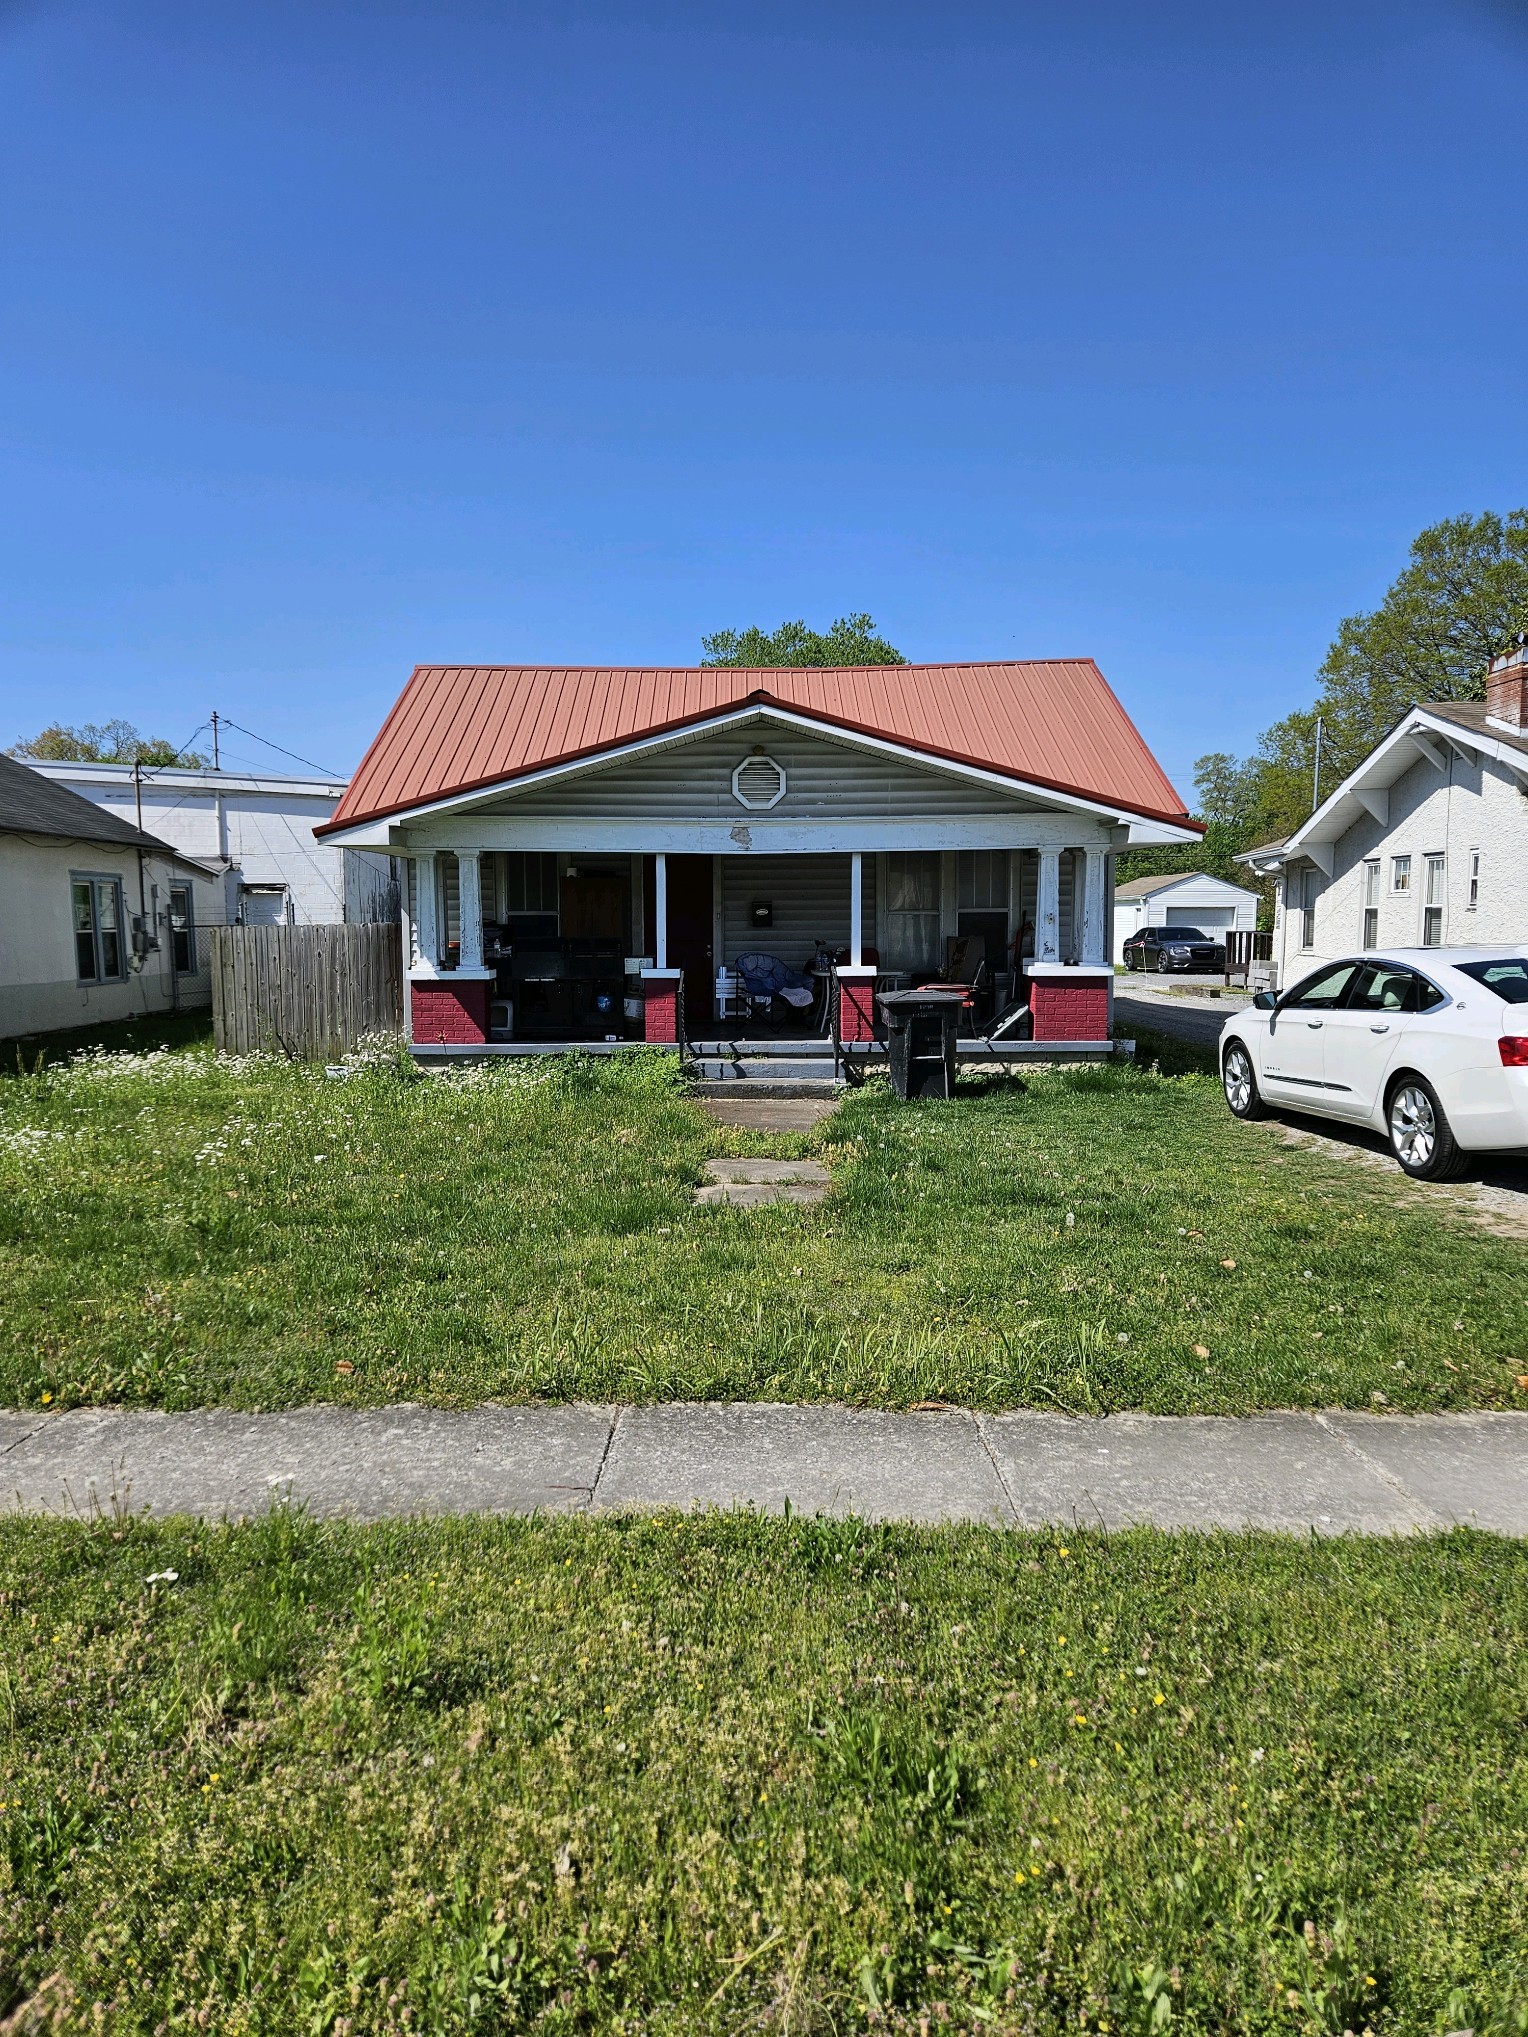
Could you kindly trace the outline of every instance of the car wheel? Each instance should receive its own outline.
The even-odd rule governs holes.
[[[1389,1100],[1387,1119],[1391,1149],[1401,1168],[1414,1178],[1427,1181],[1458,1179],[1468,1165],[1468,1157],[1458,1145],[1432,1086],[1419,1076],[1409,1075],[1397,1082]]]
[[[1249,1053],[1241,1043],[1234,1041],[1227,1050],[1223,1063],[1223,1086],[1227,1103],[1233,1115],[1246,1122],[1267,1117],[1268,1109],[1261,1097]]]
[[[1159,951],[1157,959],[1157,973],[1168,973],[1169,967],[1168,957],[1165,951]]]

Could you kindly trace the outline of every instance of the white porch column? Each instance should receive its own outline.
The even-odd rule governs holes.
[[[851,852],[850,915],[850,965],[855,968],[862,965],[863,929],[863,859],[861,851]]]
[[[659,851],[655,856],[655,926],[653,930],[653,948],[655,967],[660,970],[667,969],[667,886],[666,853]]]
[[[1106,885],[1107,851],[1090,847],[1082,852],[1084,863],[1082,890],[1082,905],[1078,945],[1078,961],[1084,965],[1102,965],[1108,963],[1106,919]]]
[[[1038,872],[1034,960],[1038,962],[1056,963],[1060,961],[1059,918],[1060,894],[1060,849],[1042,847],[1038,852]]]
[[[483,967],[482,917],[480,852],[474,848],[457,850],[459,881],[459,966],[462,971],[481,971]]]
[[[415,854],[416,898],[417,916],[416,921],[417,973],[434,976],[438,971],[440,958],[438,927],[437,863],[434,851],[423,851]]]

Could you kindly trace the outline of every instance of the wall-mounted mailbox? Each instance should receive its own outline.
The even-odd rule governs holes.
[[[768,928],[772,926],[773,920],[772,902],[755,900],[750,905],[750,923],[755,928]]]

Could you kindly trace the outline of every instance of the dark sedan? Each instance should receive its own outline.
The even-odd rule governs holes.
[[[1227,952],[1222,941],[1193,926],[1145,927],[1129,937],[1123,945],[1123,961],[1128,970],[1153,969],[1158,972],[1185,971],[1200,973],[1224,973]]]

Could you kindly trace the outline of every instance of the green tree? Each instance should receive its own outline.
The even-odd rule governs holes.
[[[771,633],[754,626],[741,631],[723,630],[702,638],[703,664],[711,666],[752,667],[884,666],[906,664],[906,657],[876,631],[869,613],[858,613],[836,619],[826,633],[811,630],[804,620],[786,621]]]
[[[9,754],[34,761],[138,763],[154,766],[202,767],[210,760],[202,753],[180,749],[164,738],[143,737],[134,725],[120,718],[100,724],[86,723],[76,727],[55,723],[45,728],[35,736],[14,745]]]

